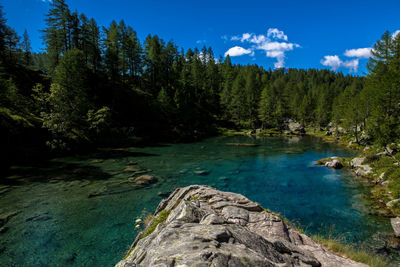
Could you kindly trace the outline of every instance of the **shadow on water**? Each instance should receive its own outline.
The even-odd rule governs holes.
[[[107,149],[88,155],[55,159],[30,166],[13,166],[11,169],[13,175],[0,177],[0,185],[17,186],[29,182],[41,182],[46,183],[52,181],[62,181],[86,180],[90,181],[105,180],[116,174],[103,171],[100,167],[87,164],[90,159],[94,159],[90,163],[102,163],[103,161],[111,159],[115,161],[126,158],[147,157],[155,157],[160,156],[157,154],[131,151],[127,151],[123,149]],[[72,159],[75,162],[67,162]]]

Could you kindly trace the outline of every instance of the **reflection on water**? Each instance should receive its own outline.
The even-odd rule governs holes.
[[[325,144],[314,138],[262,138],[238,137],[219,137],[192,144],[180,144],[138,148],[102,150],[95,154],[85,156],[56,159],[43,166],[13,168],[13,173],[0,188],[0,266],[53,266],[57,265],[92,266],[110,266],[119,261],[136,235],[135,220],[147,212],[153,212],[159,201],[177,187],[193,184],[207,184],[222,190],[240,193],[268,208],[296,222],[309,233],[332,233],[345,237],[348,241],[356,244],[376,242],[376,233],[390,231],[389,220],[368,215],[364,193],[368,190],[361,185],[346,171],[335,171],[313,164],[320,158],[334,155],[345,156],[351,152],[330,144]],[[149,174],[157,177],[157,183],[145,187],[134,184],[131,180],[141,174]],[[230,146],[226,143],[255,143],[261,145],[256,147],[240,146]]]

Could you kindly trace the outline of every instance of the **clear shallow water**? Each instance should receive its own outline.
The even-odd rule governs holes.
[[[134,221],[147,212],[153,212],[162,197],[157,194],[171,192],[177,187],[193,184],[207,184],[221,190],[237,192],[294,221],[308,233],[328,233],[343,236],[350,242],[363,245],[375,242],[376,233],[391,231],[388,219],[368,215],[368,203],[362,195],[369,190],[362,185],[346,170],[335,171],[313,164],[317,159],[334,155],[347,156],[353,153],[332,144],[325,144],[314,138],[278,138],[218,137],[191,144],[179,144],[119,150],[104,150],[98,153],[84,156],[56,159],[42,166],[14,168],[6,184],[0,186],[0,214],[15,214],[5,225],[6,229],[0,236],[0,266],[111,266],[120,260],[137,234]],[[128,166],[147,170],[158,179],[157,183],[147,187],[137,186],[127,181],[132,174],[123,170]],[[259,147],[228,146],[227,143],[258,143]],[[199,175],[197,171],[205,171],[208,175]]]

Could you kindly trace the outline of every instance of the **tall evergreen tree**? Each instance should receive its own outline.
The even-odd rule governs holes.
[[[31,44],[27,30],[25,29],[23,36],[22,45],[22,50],[24,54],[23,56],[24,60],[24,64],[27,66],[30,66],[32,63]]]

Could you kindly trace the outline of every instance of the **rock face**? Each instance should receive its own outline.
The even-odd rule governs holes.
[[[341,266],[367,266],[345,258],[328,251],[305,235],[298,232],[285,224],[281,218],[265,210],[258,204],[239,194],[219,191],[211,187],[194,185],[188,187],[176,189],[168,198],[160,203],[155,213],[155,217],[146,229],[136,238],[124,260],[120,261],[116,266],[216,266]],[[147,237],[141,238],[144,232]]]

